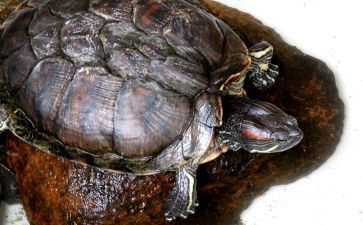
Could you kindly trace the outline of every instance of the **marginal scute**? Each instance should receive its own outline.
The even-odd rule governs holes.
[[[88,9],[89,4],[89,0],[51,0],[47,3],[53,13],[57,15],[65,18],[69,18],[75,15],[76,14],[87,11]]]
[[[125,22],[130,23],[132,22],[131,19],[134,1],[132,0],[90,0],[90,11],[109,20],[113,20]]]
[[[115,103],[118,93],[124,82],[121,78],[113,76],[101,67],[82,67],[76,71],[75,75],[72,81],[68,86],[65,92],[59,111],[58,117],[56,121],[57,126],[56,133],[57,137],[66,144],[70,146],[86,150],[95,154],[103,154],[108,152],[112,152],[113,146],[113,122]]]
[[[52,134],[56,128],[54,126],[59,107],[62,100],[65,88],[73,77],[75,69],[73,65],[67,61],[60,58],[49,58],[41,61],[36,65],[29,77],[25,82],[18,95],[19,101],[23,109],[33,122],[44,131]]]
[[[1,38],[0,49],[0,54],[4,56],[8,56],[9,55],[21,47],[29,42],[28,28],[30,24],[34,14],[34,9],[28,8],[24,8],[12,14],[12,18],[9,18],[9,24],[5,23],[5,29]]]
[[[63,48],[64,53],[68,55],[76,65],[80,66],[85,65],[102,65],[104,54],[102,44],[98,36],[99,32],[102,27],[104,23],[104,19],[100,17],[86,12],[83,12],[78,15],[70,19],[65,21],[65,24],[61,30],[62,50]]]
[[[181,57],[177,56],[170,56],[164,61],[153,61],[149,69],[149,76],[156,80],[160,82],[165,86],[191,97],[195,96],[195,95],[209,87],[209,80],[208,73],[201,67]]]
[[[152,162],[152,168],[156,168],[163,170],[178,169],[182,165],[188,162],[192,158],[200,158],[208,150],[214,137],[214,128],[221,125],[221,118],[219,114],[220,107],[217,103],[218,97],[213,95],[211,97],[208,93],[203,93],[197,97],[194,103],[194,113],[193,118],[190,122],[182,137],[166,148],[159,154],[156,157]]]
[[[213,71],[218,65],[222,56],[223,51],[224,37],[216,23],[215,19],[206,14],[202,11],[198,10],[194,10],[179,14],[172,18],[170,22],[163,28],[163,33],[169,43],[178,54],[192,61],[192,62],[196,61],[202,64],[206,62],[208,67]]]
[[[221,107],[222,107],[219,103],[218,96],[209,94],[210,93],[202,93],[195,101],[195,116],[198,121],[209,127],[216,127],[221,125],[222,123],[222,117],[221,113],[222,111]]]
[[[164,148],[172,144],[183,132],[188,120],[191,115],[191,110],[192,104],[189,98],[171,91],[168,91],[154,82],[143,83],[138,81],[128,81],[118,95],[116,105],[114,123],[114,133],[115,151],[119,154],[128,158],[154,156]]]
[[[223,57],[220,64],[217,69],[212,72],[211,83],[214,85],[219,86],[225,82],[229,77],[231,75],[239,73],[247,68],[248,62],[248,50],[244,43],[238,35],[227,25],[224,22],[217,19],[216,21],[225,38],[224,44]],[[241,74],[241,76],[245,76],[245,74]]]
[[[194,119],[188,130],[185,133],[181,142],[182,146],[183,144],[183,149],[182,149],[184,157],[187,159],[195,158],[200,157],[206,152],[211,144],[211,142],[213,139],[214,131],[214,127],[211,127],[206,125],[202,123],[196,118],[194,118]],[[186,147],[189,146],[188,148]]]
[[[242,56],[247,57],[248,53],[248,50],[245,44],[242,40],[227,24],[222,21],[218,19],[215,19],[216,22],[219,28],[223,34],[225,41],[224,49],[223,54],[226,58],[232,55],[239,54],[244,55]]]
[[[163,32],[163,34],[168,43],[173,49],[177,54],[183,57],[191,62],[203,65],[204,67],[208,67],[207,63],[201,52],[199,52],[190,44],[189,40],[182,36],[182,34],[176,34],[176,32],[181,32],[182,28],[181,21],[180,22],[181,17],[179,15],[177,18],[173,18],[170,23],[165,26]]]
[[[181,139],[179,139],[171,145],[166,148],[158,155],[154,161],[155,165],[153,166],[162,170],[169,170],[170,168],[177,169],[183,164],[187,162],[192,158],[197,158],[202,156],[208,149],[214,137],[214,128],[201,123],[195,116],[190,125],[184,133]],[[166,162],[165,159],[169,159]]]
[[[149,33],[162,33],[163,28],[170,20],[172,18],[177,14],[184,10],[194,9],[194,6],[183,1],[158,0],[139,0],[134,9],[133,19],[135,24],[141,29]]]
[[[23,83],[28,77],[34,67],[36,63],[36,58],[29,43],[28,43],[24,45],[19,49],[6,58],[3,65],[5,76],[7,80],[10,84],[14,90],[19,90]]]

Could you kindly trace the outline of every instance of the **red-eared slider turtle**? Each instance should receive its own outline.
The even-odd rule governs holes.
[[[143,175],[169,171],[176,171],[176,185],[170,194],[166,207],[166,219],[184,217],[193,212],[196,204],[196,185],[195,174],[199,164],[212,160],[228,149],[237,150],[242,148],[251,152],[280,152],[295,146],[303,137],[295,119],[271,104],[246,98],[243,88],[244,78],[248,77],[257,88],[262,89],[272,86],[278,74],[278,67],[270,63],[273,50],[271,45],[263,41],[248,50],[243,41],[224,23],[207,12],[195,1],[179,0],[83,0],[79,1],[41,0],[29,0],[24,2],[3,25],[0,49],[3,73],[1,88],[0,131],[9,130],[24,140],[42,150],[100,167]]]

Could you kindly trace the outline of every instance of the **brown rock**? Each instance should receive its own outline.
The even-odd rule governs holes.
[[[15,174],[20,190],[22,200],[31,223],[36,225],[91,224],[103,225],[132,224],[236,224],[242,211],[249,206],[252,200],[273,185],[290,182],[318,168],[333,153],[342,133],[344,106],[338,95],[333,73],[323,62],[305,54],[284,42],[279,35],[250,15],[208,0],[202,0],[203,4],[215,15],[229,24],[243,39],[249,46],[262,40],[270,42],[275,48],[275,63],[280,66],[281,74],[276,86],[264,93],[249,92],[254,97],[274,103],[290,114],[296,116],[305,134],[303,141],[297,147],[284,153],[267,155],[249,154],[243,151],[237,152],[230,152],[207,164],[201,166],[198,172],[198,193],[200,205],[194,215],[185,220],[177,220],[170,223],[166,222],[163,215],[163,204],[168,193],[174,185],[174,177],[172,173],[168,173],[151,176],[137,176],[108,171],[57,157],[43,152],[20,140],[9,132],[1,140],[7,151],[6,155],[0,158]],[[4,18],[0,11],[0,19]]]
[[[0,19],[1,23],[8,17],[11,12],[15,10],[18,5],[21,1],[22,0],[2,0],[0,3]]]

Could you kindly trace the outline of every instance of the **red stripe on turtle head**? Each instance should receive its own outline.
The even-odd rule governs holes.
[[[250,139],[257,140],[270,140],[271,138],[270,136],[263,132],[258,132],[258,130],[250,129],[243,129],[242,128],[241,133],[244,137],[246,137]]]

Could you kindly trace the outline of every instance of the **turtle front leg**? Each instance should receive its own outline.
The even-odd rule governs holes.
[[[252,82],[254,86],[261,90],[263,90],[272,87],[275,83],[276,79],[279,74],[279,69],[277,65],[270,63],[273,55],[273,46],[265,41],[263,41],[253,46],[249,49],[250,51],[249,55],[251,58],[251,65],[249,70],[247,74],[248,79]]]
[[[226,86],[224,91],[228,93],[228,95],[235,95],[243,97],[247,96],[247,94],[244,88],[245,75],[241,75],[235,80],[230,83]]]
[[[165,215],[167,220],[170,221],[175,219],[178,217],[187,218],[188,214],[194,214],[197,205],[196,200],[197,202],[196,179],[196,171],[199,164],[191,162],[179,168],[176,172],[176,184],[174,189],[170,193],[166,203],[166,211]]]

